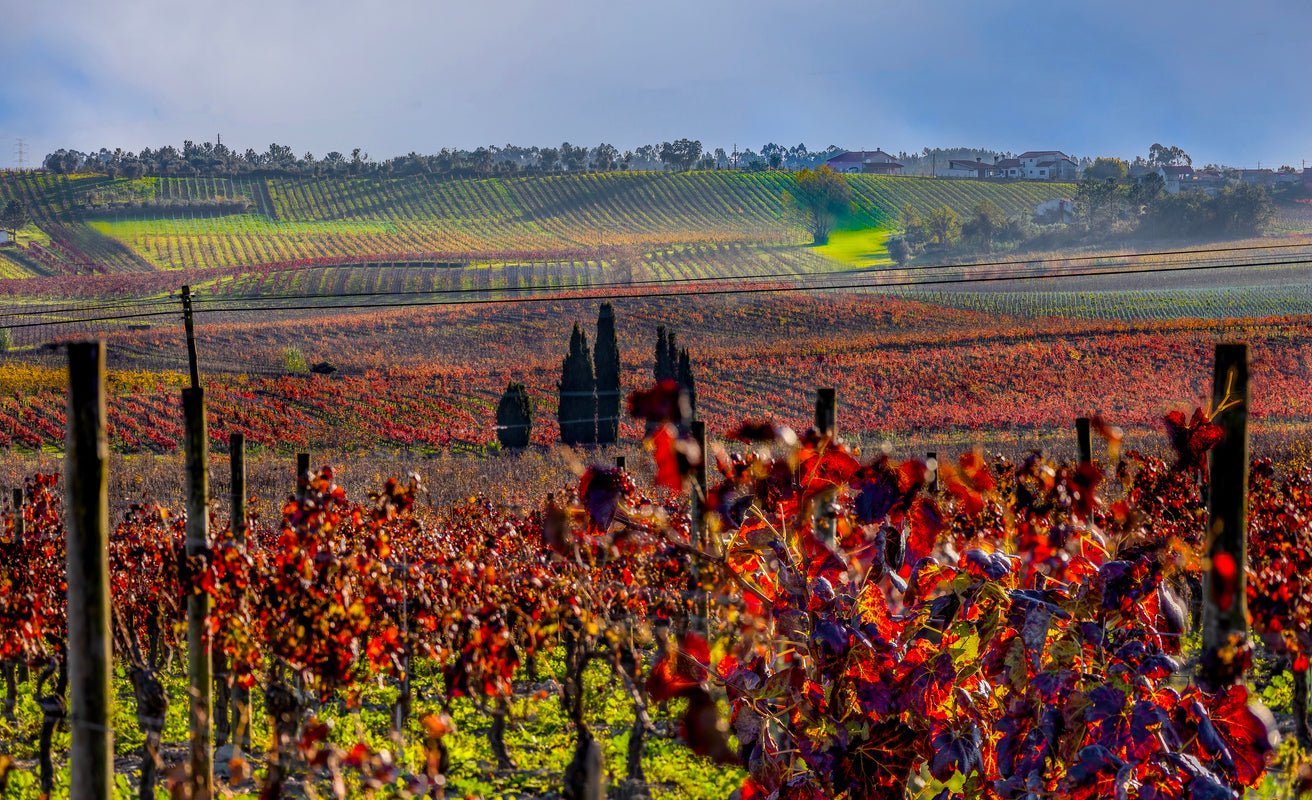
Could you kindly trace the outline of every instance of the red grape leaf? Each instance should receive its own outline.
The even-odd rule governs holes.
[[[1247,688],[1240,683],[1218,691],[1209,701],[1209,715],[1213,725],[1226,744],[1233,759],[1238,782],[1244,786],[1252,786],[1263,776],[1269,759],[1274,753],[1278,740],[1273,718],[1263,705],[1249,705]]]

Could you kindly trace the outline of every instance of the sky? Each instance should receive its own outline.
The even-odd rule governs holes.
[[[758,149],[767,142],[914,152],[926,146],[968,146],[1010,151],[1059,149],[1076,156],[1143,156],[1153,142],[1182,146],[1198,165],[1267,166],[1312,162],[1312,104],[1307,101],[1312,5],[1308,0],[931,0],[559,0],[205,0],[0,0],[0,166],[15,166],[17,138],[26,141],[28,167],[56,148],[127,150],[221,137],[231,148],[265,150],[272,141],[318,155],[360,147],[375,158],[454,147],[612,143],[621,149],[688,136],[713,147]]]

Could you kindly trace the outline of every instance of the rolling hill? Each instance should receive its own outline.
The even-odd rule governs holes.
[[[625,172],[489,179],[282,177],[112,179],[102,176],[62,176],[44,173],[8,173],[0,177],[0,202],[15,196],[28,205],[35,225],[29,245],[4,250],[4,276],[222,269],[317,262],[338,264],[451,259],[576,260],[581,250],[630,248],[642,258],[660,250],[687,245],[791,245],[805,242],[800,230],[784,217],[779,196],[793,182],[790,173],[689,172]],[[855,201],[848,229],[883,228],[907,203],[923,210],[945,204],[964,214],[983,198],[990,198],[1010,214],[1024,213],[1047,198],[1069,195],[1073,188],[1064,184],[1004,183],[861,175],[849,177]]]

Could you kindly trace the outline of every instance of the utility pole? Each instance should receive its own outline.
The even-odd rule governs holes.
[[[17,169],[21,171],[25,168],[26,156],[26,145],[25,140],[21,138],[17,138],[15,148],[16,155]]]

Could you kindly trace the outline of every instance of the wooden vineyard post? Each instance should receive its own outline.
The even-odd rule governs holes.
[[[229,437],[230,475],[230,525],[234,544],[243,552],[247,549],[248,520],[244,434],[232,433]],[[233,707],[231,727],[235,751],[248,750],[250,746],[250,710],[248,690],[234,683],[232,694]]]
[[[931,451],[926,453],[926,459],[927,465],[932,465],[927,473],[929,491],[935,494],[939,492],[939,474],[937,454],[936,452]]]
[[[697,445],[700,455],[699,462],[694,468],[691,504],[690,502],[691,526],[690,535],[692,546],[697,549],[702,549],[706,543],[704,516],[707,478],[706,464],[707,456],[705,423],[700,420],[693,420],[690,425],[692,435]],[[695,617],[693,628],[704,635],[708,633],[708,611],[706,595],[701,586],[699,565],[694,561],[692,567],[692,581],[694,588]]]
[[[1079,458],[1079,464],[1087,464],[1092,463],[1091,420],[1087,417],[1079,417],[1076,420],[1077,441]]]
[[[818,388],[815,410],[815,428],[817,433],[833,437],[836,433],[836,390],[832,388]]]
[[[296,480],[295,484],[296,490],[295,496],[299,500],[303,498],[309,486],[310,457],[310,453],[298,453],[296,459]]]
[[[22,488],[13,488],[13,515],[14,513],[13,533],[16,539],[21,539],[25,534],[25,519],[23,511],[24,499]]]
[[[191,799],[210,800],[213,789],[213,760],[211,732],[212,716],[212,658],[209,628],[209,596],[193,590],[187,593],[187,642],[190,703],[190,767]],[[187,491],[186,552],[189,566],[198,565],[208,555],[208,438],[203,388],[183,389],[185,460]]]
[[[835,542],[837,533],[836,526],[837,519],[832,507],[837,492],[836,488],[830,487],[819,492],[815,497],[812,515],[814,529],[821,540],[831,545]],[[827,437],[832,441],[836,436],[836,391],[832,388],[817,388],[815,410],[815,430],[821,437]]]
[[[248,518],[246,485],[245,446],[244,434],[232,433],[229,437],[230,471],[230,524],[234,541],[239,546],[244,548],[247,540]]]
[[[185,332],[187,347],[190,378],[192,388],[199,388],[200,384],[196,346],[194,334],[194,326],[191,291],[189,285],[182,285],[182,300]]]
[[[111,643],[108,550],[108,495],[104,342],[75,342],[68,346],[69,374],[65,468],[67,507],[67,568],[68,671],[71,705],[70,796],[80,798],[110,798],[113,785],[113,752],[111,727]]]
[[[1218,344],[1216,348],[1212,402],[1213,422],[1222,428],[1223,437],[1210,454],[1209,475],[1207,554],[1203,579],[1203,669],[1217,669],[1221,650],[1230,646],[1233,638],[1244,640],[1247,636],[1246,584],[1247,546],[1246,513],[1249,466],[1249,445],[1247,421],[1250,398],[1247,344]],[[1219,683],[1233,682],[1239,676],[1222,668],[1218,673]]]

